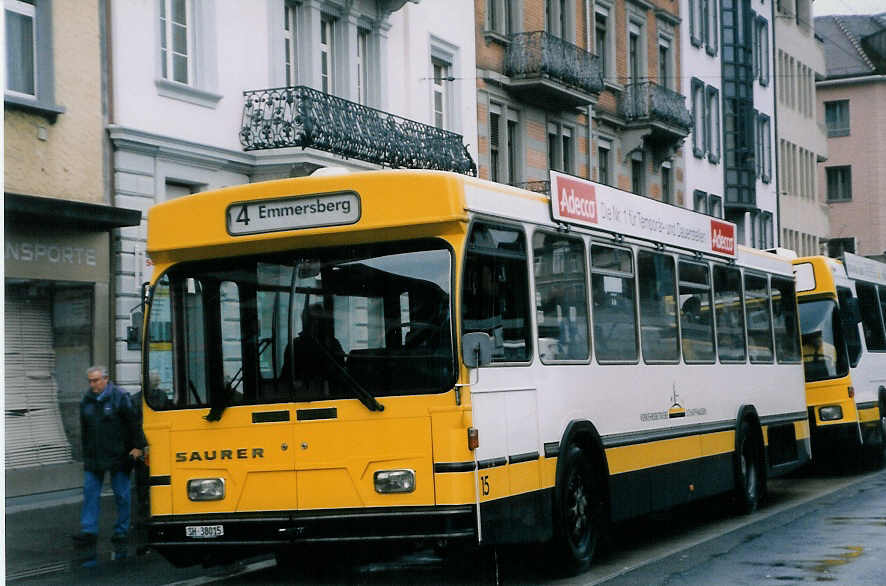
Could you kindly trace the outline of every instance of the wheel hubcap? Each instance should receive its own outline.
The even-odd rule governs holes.
[[[571,488],[570,493],[571,497],[568,509],[572,531],[573,542],[577,544],[585,538],[588,524],[587,514],[588,512],[588,496],[586,488],[579,474],[575,474],[572,479]]]

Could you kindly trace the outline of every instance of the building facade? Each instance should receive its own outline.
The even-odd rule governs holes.
[[[112,240],[116,228],[139,223],[140,212],[112,207],[105,185],[108,144],[103,135],[105,118],[103,100],[104,58],[103,2],[96,0],[74,3],[45,0],[30,2],[5,0],[7,71],[4,100],[5,340],[5,449],[7,497],[80,486],[82,478],[79,402],[88,387],[84,371],[92,364],[110,364],[113,358],[112,297]]]
[[[811,0],[785,0],[776,4],[775,24],[777,89],[778,173],[781,219],[781,245],[802,256],[819,254],[830,233],[827,205],[819,192],[816,168],[827,159],[827,138],[819,116],[815,87],[816,80],[824,79],[825,62],[822,39],[816,37],[811,18]]]
[[[148,2],[109,0],[113,72],[111,86],[112,117],[108,132],[113,145],[113,193],[116,204],[144,211],[155,203],[196,192],[255,181],[306,175],[319,168],[332,166],[360,170],[394,167],[436,168],[470,173],[476,153],[476,100],[474,40],[467,22],[473,22],[473,6],[469,0],[447,3],[398,0],[265,0],[254,2],[214,2],[210,0],[155,0]],[[126,341],[132,308],[139,303],[139,286],[150,274],[150,260],[145,256],[146,223],[124,230],[112,253],[116,260],[116,380],[128,388],[138,389],[141,374],[140,353]]]
[[[827,134],[828,160],[817,167],[820,196],[829,208],[830,234],[827,244],[827,254],[838,257],[847,251],[886,261],[886,166],[883,162],[886,158],[886,65],[886,12],[875,15],[827,16],[815,18],[815,30],[824,40],[826,76],[815,84],[817,107],[823,116]]]
[[[478,87],[479,176],[500,182],[547,192],[550,169],[576,175],[670,203],[682,203],[685,182],[680,147],[692,124],[679,83],[681,67],[680,15],[672,2],[585,0],[528,0],[520,3],[501,0],[476,0],[476,28]]]

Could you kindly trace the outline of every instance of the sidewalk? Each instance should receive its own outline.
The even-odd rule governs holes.
[[[77,489],[6,499],[5,531],[6,553],[6,580],[10,581],[31,576],[47,575],[68,571],[83,564],[91,555],[90,548],[77,548],[70,537],[79,531],[80,508],[82,501],[82,490]],[[110,541],[116,516],[116,505],[108,487],[102,494],[98,542],[95,549],[98,561],[109,561],[114,550]],[[136,556],[136,550],[144,543],[138,543],[139,532],[131,529],[128,556]]]

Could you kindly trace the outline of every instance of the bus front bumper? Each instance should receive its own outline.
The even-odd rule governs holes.
[[[457,506],[423,507],[321,511],[275,511],[271,512],[161,516],[154,516],[148,524],[149,545],[161,553],[195,549],[227,551],[239,548],[259,550],[300,543],[311,544],[380,541],[458,540],[477,539],[475,506],[470,505]]]

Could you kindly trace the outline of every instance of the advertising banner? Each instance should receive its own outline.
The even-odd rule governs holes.
[[[886,285],[886,263],[880,262],[847,252],[843,253],[843,261],[848,277],[855,279]]]
[[[670,205],[597,183],[551,171],[551,203],[553,220],[586,226],[610,232],[706,253],[730,257],[736,257],[736,228],[735,224],[682,208]]]

